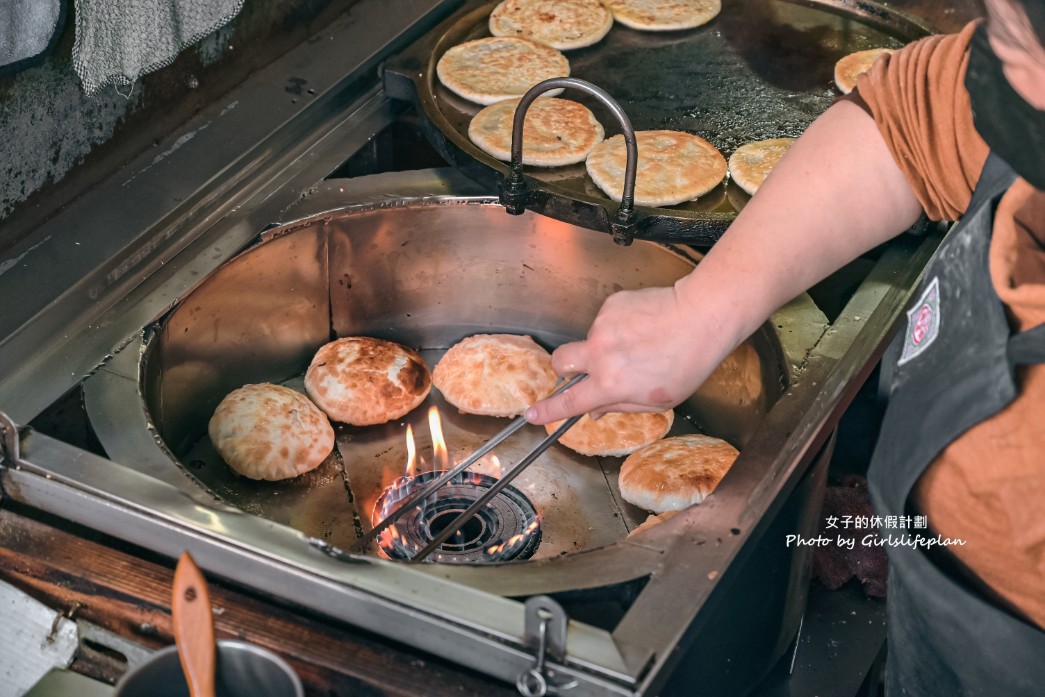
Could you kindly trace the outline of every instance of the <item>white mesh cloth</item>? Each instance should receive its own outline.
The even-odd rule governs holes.
[[[75,0],[76,21],[73,64],[87,94],[92,95],[106,85],[129,89],[140,76],[169,65],[181,50],[195,43],[232,20],[242,8],[243,0]]]

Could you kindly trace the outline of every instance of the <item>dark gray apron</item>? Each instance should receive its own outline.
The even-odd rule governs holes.
[[[987,162],[965,217],[946,237],[927,267],[919,299],[909,313],[907,326],[890,351],[898,360],[891,379],[889,404],[868,476],[874,512],[888,522],[912,514],[907,500],[917,480],[944,448],[971,427],[1005,408],[1017,395],[1014,365],[1045,362],[1045,325],[1011,336],[1005,312],[990,279],[988,260],[996,204],[1016,176],[1001,159],[991,155]],[[886,696],[967,697],[1045,696],[1045,632],[997,607],[956,575],[944,572],[922,548],[896,544],[936,536],[928,529],[912,529],[912,520],[904,519],[904,528],[897,525],[877,531],[885,541],[890,563],[887,606],[888,657],[886,671]]]

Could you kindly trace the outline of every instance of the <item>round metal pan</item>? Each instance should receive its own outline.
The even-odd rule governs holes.
[[[717,18],[700,29],[667,32],[639,32],[616,23],[605,38],[593,47],[566,52],[573,75],[607,90],[621,105],[637,130],[668,129],[693,132],[715,145],[726,157],[747,141],[798,135],[840,95],[832,80],[835,61],[851,52],[876,47],[899,48],[904,42],[932,33],[923,23],[871,2],[816,0],[801,4],[776,0],[728,0]],[[495,4],[470,2],[415,44],[384,66],[385,89],[391,96],[415,102],[427,138],[448,162],[494,193],[508,172],[507,165],[479,150],[467,137],[468,123],[480,108],[444,88],[436,76],[436,64],[448,48],[489,34],[487,19]],[[634,238],[711,246],[750,197],[732,182],[724,182],[698,200],[667,208],[638,207]],[[597,188],[582,164],[552,168],[527,167],[526,173],[532,194],[526,208],[583,227],[608,232],[618,205]],[[588,95],[568,92],[562,95],[588,105],[606,128],[608,138],[620,130],[606,108]]]

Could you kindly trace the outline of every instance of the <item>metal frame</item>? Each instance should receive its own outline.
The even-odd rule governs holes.
[[[206,570],[325,615],[372,630],[509,682],[534,666],[522,603],[501,596],[523,591],[534,577],[544,576],[548,586],[563,569],[592,587],[648,576],[648,582],[613,633],[574,621],[569,623],[565,660],[553,662],[556,674],[578,682],[571,695],[653,694],[662,686],[704,620],[762,525],[797,483],[881,351],[938,239],[898,239],[889,246],[840,318],[821,336],[799,326],[790,347],[793,383],[771,409],[759,433],[709,502],[657,528],[643,539],[520,568],[516,587],[485,588],[490,570],[401,565],[367,557],[347,565],[321,554],[301,533],[217,503],[171,466],[150,438],[146,416],[137,405],[127,404],[127,420],[100,427],[136,429],[158,455],[136,471],[21,426],[86,377],[102,391],[135,381],[140,329],[251,239],[386,124],[401,106],[385,98],[368,72],[379,59],[445,14],[448,4],[416,1],[411,29],[363,40],[352,20],[331,28],[332,43],[308,44],[199,118],[220,121],[231,113],[258,118],[290,69],[314,70],[319,91],[312,103],[276,113],[270,126],[252,126],[230,146],[240,154],[230,162],[218,162],[228,151],[207,154],[204,139],[154,166],[148,153],[127,168],[131,178],[106,184],[40,229],[0,281],[9,308],[0,327],[0,404],[3,445],[0,460],[0,501],[15,500],[175,558],[187,549]],[[411,192],[387,188],[359,192],[371,205],[384,205]],[[475,191],[457,181],[415,194],[432,198]],[[355,19],[379,16],[388,9],[375,0],[363,0],[354,7]],[[349,73],[324,65],[345,51],[359,67]],[[313,213],[337,200],[322,193],[307,198]],[[185,175],[196,167],[209,173],[202,182]],[[112,227],[121,212],[129,212],[125,227]],[[221,133],[235,132],[236,124],[226,120]],[[149,195],[166,178],[163,196]],[[240,111],[221,111],[235,100]]]
[[[899,238],[887,249],[843,313],[811,349],[791,386],[771,409],[759,431],[711,500],[653,531],[640,542],[629,541],[544,564],[524,564],[513,575],[523,590],[527,574],[589,579],[590,588],[646,576],[648,582],[613,633],[570,621],[565,662],[550,664],[559,679],[579,682],[570,692],[575,695],[655,694],[675,667],[675,662],[702,627],[703,619],[765,523],[797,483],[880,352],[939,238]],[[188,549],[208,571],[340,620],[380,631],[385,635],[510,682],[535,665],[526,639],[523,604],[481,589],[490,569],[408,566],[360,556],[354,564],[339,563],[313,548],[303,534],[212,501],[186,480],[179,486],[122,466],[6,421],[4,456],[0,484],[6,496],[173,557]],[[132,342],[125,354],[134,357],[137,347]]]

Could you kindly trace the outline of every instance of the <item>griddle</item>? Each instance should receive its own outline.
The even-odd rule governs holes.
[[[840,96],[833,82],[834,63],[848,53],[875,47],[900,48],[905,42],[933,33],[924,23],[875,3],[844,0],[810,0],[801,4],[776,0],[726,0],[720,15],[702,28],[668,32],[641,32],[616,24],[596,46],[567,52],[572,75],[603,88],[619,102],[637,130],[670,129],[696,133],[714,145],[727,157],[745,142],[799,134]],[[469,141],[466,128],[480,107],[448,91],[436,77],[436,64],[448,48],[489,34],[487,19],[496,3],[468,3],[413,46],[389,60],[383,71],[385,90],[391,97],[413,101],[430,144],[452,165],[493,193],[499,190],[508,171],[508,164],[492,158]],[[750,197],[728,180],[695,201],[666,208],[638,207],[634,238],[708,246],[718,239]],[[581,165],[525,170],[531,194],[527,209],[589,229],[609,232],[618,204],[602,194]],[[561,95],[588,105],[606,129],[607,138],[619,132],[617,122],[602,103],[573,89]]]

